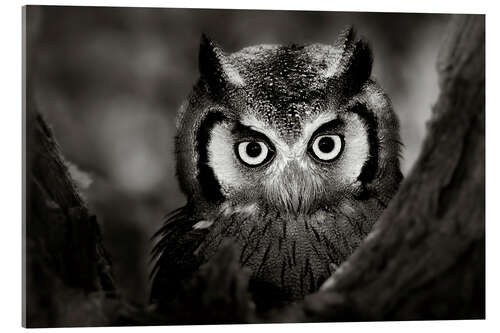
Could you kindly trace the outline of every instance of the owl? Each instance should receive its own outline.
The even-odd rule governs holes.
[[[394,195],[401,180],[399,124],[388,97],[371,77],[373,57],[367,42],[357,38],[351,27],[342,32],[333,45],[256,45],[229,54],[203,35],[199,53],[200,77],[178,114],[176,144],[177,172],[181,188],[187,197],[187,204],[172,213],[157,234],[159,240],[153,251],[156,263],[153,272],[151,300],[160,305],[182,290],[181,285],[219,250],[224,239],[231,238],[238,245],[239,263],[251,273],[249,289],[258,308],[276,307],[296,301],[315,291],[358,246]]]

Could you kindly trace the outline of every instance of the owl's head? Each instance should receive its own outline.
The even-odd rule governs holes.
[[[273,209],[288,215],[308,215],[340,206],[345,200],[360,201],[376,198],[383,207],[396,190],[401,177],[399,166],[399,137],[398,122],[388,98],[371,78],[372,54],[366,41],[356,39],[352,29],[346,29],[332,46],[319,44],[304,46],[259,45],[246,48],[236,53],[228,54],[203,35],[199,57],[200,79],[180,111],[177,123],[177,169],[182,188],[188,197],[188,203],[200,218],[208,218],[224,206],[242,210]]]

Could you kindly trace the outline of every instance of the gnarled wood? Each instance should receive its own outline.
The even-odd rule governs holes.
[[[104,249],[96,217],[90,214],[68,173],[67,168],[51,132],[39,114],[28,112],[29,124],[27,136],[27,176],[26,193],[27,203],[25,251],[26,259],[26,325],[30,327],[65,326],[105,324],[99,317],[94,315],[101,312],[100,306],[103,299],[115,296],[110,262]]]

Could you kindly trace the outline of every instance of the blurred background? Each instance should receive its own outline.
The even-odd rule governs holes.
[[[373,75],[390,97],[400,120],[402,140],[404,144],[402,165],[404,174],[408,173],[418,155],[425,133],[425,125],[439,92],[435,67],[438,51],[449,19],[448,15],[323,12],[167,9],[92,7],[51,7],[29,6],[26,13],[27,49],[29,59],[28,84],[32,87],[33,99],[53,130],[74,177],[92,212],[97,215],[102,228],[104,243],[112,258],[116,282],[124,295],[132,301],[141,304],[147,303],[149,295],[149,252],[153,244],[149,237],[161,226],[163,214],[183,205],[186,199],[179,189],[175,174],[174,141],[176,112],[198,77],[198,49],[201,33],[206,33],[230,53],[249,45],[265,43],[333,43],[341,30],[348,25],[354,25],[360,35],[370,42],[375,56]]]

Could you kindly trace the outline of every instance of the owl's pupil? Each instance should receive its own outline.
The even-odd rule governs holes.
[[[260,155],[262,149],[258,142],[251,142],[247,145],[246,150],[246,152],[249,157],[254,158]]]
[[[328,153],[332,151],[333,150],[335,145],[334,140],[330,137],[324,137],[319,140],[318,145],[319,150],[324,153]]]

